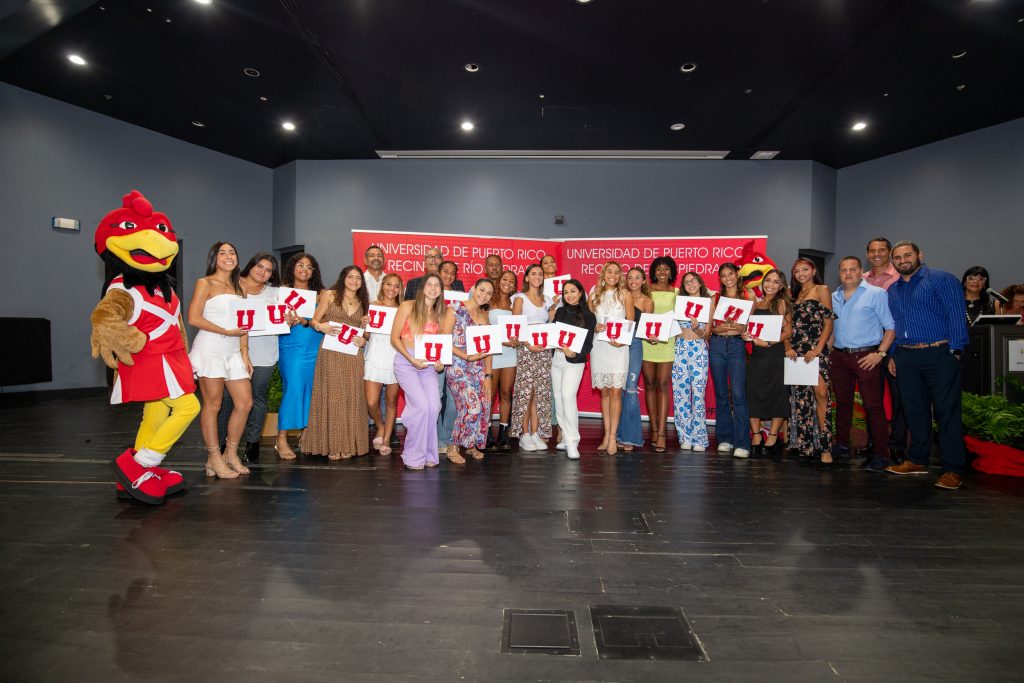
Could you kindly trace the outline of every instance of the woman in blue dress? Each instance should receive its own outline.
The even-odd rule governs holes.
[[[288,444],[287,435],[288,430],[303,430],[307,427],[316,360],[323,335],[312,328],[309,319],[303,318],[292,327],[289,335],[280,335],[278,368],[281,376],[283,393],[278,418],[278,432],[275,450],[282,459],[289,460],[295,459],[296,455]],[[282,274],[282,286],[313,291],[318,297],[323,287],[319,266],[315,258],[308,253],[300,252],[290,258]]]

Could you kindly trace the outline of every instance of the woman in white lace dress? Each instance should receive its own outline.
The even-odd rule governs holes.
[[[601,390],[601,407],[604,434],[598,449],[612,455],[617,454],[616,434],[621,412],[621,393],[625,385],[629,364],[629,344],[595,340],[591,352],[590,365],[592,387]],[[603,267],[598,280],[591,292],[589,304],[596,318],[595,334],[605,331],[607,320],[611,318],[634,320],[634,307],[631,295],[626,287],[621,267],[617,262],[609,261]]]

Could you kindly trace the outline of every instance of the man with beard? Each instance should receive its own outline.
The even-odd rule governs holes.
[[[377,245],[372,245],[366,249],[364,256],[364,261],[366,268],[364,272],[364,279],[368,294],[369,300],[371,303],[376,300],[379,292],[380,285],[386,273],[384,272],[385,264],[385,257],[383,249]]]
[[[886,468],[887,472],[904,475],[926,474],[931,446],[933,405],[939,432],[939,445],[943,472],[935,484],[938,488],[955,489],[960,487],[965,458],[961,412],[960,354],[968,343],[966,310],[960,280],[950,273],[931,269],[924,265],[920,248],[911,241],[900,241],[892,249],[892,263],[901,277],[888,288],[889,303],[896,330],[895,352],[889,362],[889,371],[896,376],[911,437],[907,458],[903,463]]]
[[[889,425],[890,429],[888,438],[889,456],[892,463],[897,464],[903,461],[907,445],[907,427],[896,379],[888,371],[888,363],[881,363],[882,382],[888,385],[890,394],[892,415]],[[864,279],[868,284],[886,290],[900,277],[890,260],[892,246],[888,239],[880,236],[869,241],[866,248],[866,256],[869,267]]]

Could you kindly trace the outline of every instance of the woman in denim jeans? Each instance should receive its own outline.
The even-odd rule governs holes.
[[[716,431],[719,453],[729,453],[738,458],[749,458],[751,440],[749,430],[749,409],[746,397],[746,346],[741,336],[747,325],[726,321],[713,321],[710,343],[710,364],[715,393]],[[732,263],[723,263],[719,269],[720,292],[714,297],[716,307],[720,296],[747,300],[748,294],[739,282],[738,267]]]
[[[629,352],[629,363],[626,382],[622,395],[622,405],[620,421],[615,438],[627,453],[637,447],[642,447],[644,442],[643,437],[638,389],[643,357],[643,339],[634,335]],[[640,314],[653,312],[653,305],[645,272],[640,268],[634,267],[627,272],[626,281],[627,288],[632,296],[634,307],[634,320],[639,320]]]

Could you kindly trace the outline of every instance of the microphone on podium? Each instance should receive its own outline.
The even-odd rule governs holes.
[[[986,289],[986,293],[990,296],[1001,302],[1003,304],[1009,304],[1010,300],[1006,297],[992,288]]]

